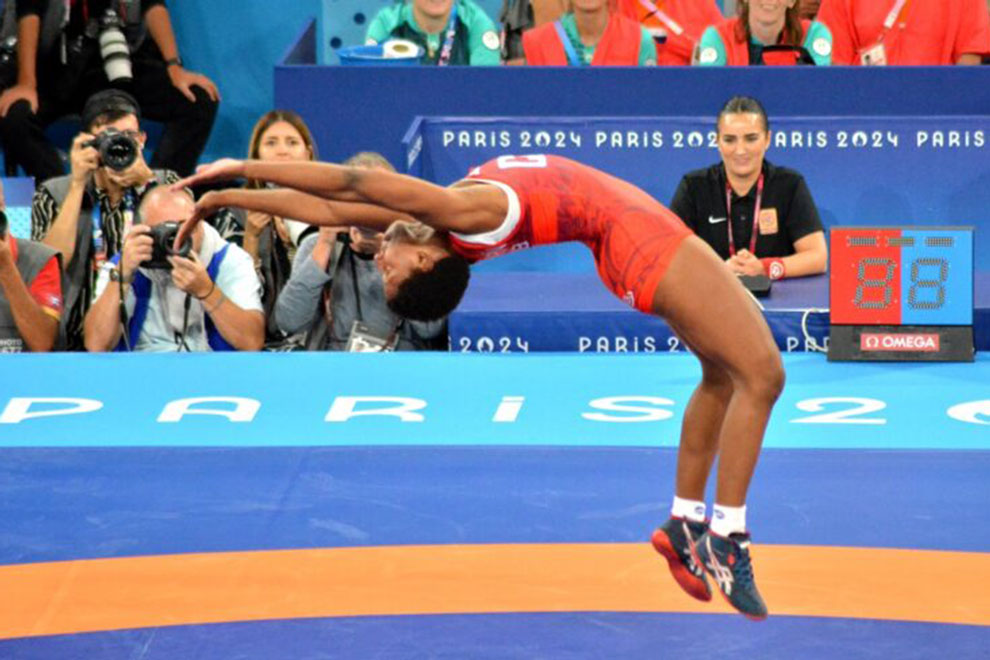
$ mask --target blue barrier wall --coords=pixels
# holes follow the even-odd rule
[[[869,69],[840,67],[815,69],[770,67],[693,69],[687,67],[574,69],[508,67],[478,68],[340,67],[278,66],[275,72],[275,97],[277,104],[297,109],[311,125],[324,158],[337,161],[365,148],[381,151],[398,165],[402,154],[401,139],[415,116],[535,116],[635,117],[658,116],[711,117],[732,94],[747,94],[761,98],[773,119],[788,116],[933,116],[984,115],[990,108],[990,67]]]
[[[319,13],[319,0],[292,0],[288,2],[246,2],[242,0],[210,0],[206,2],[182,2],[172,0],[168,5],[182,56],[188,68],[204,73],[217,83],[223,98],[213,132],[203,157],[204,162],[224,156],[237,156],[245,153],[253,124],[261,114],[274,107],[272,71],[290,46],[296,42],[305,24]]]
[[[986,228],[976,234],[977,269],[990,269],[990,116],[961,117],[780,117],[772,123],[771,147],[767,156],[772,162],[803,172],[826,227],[844,225],[971,225]],[[429,118],[418,122],[407,138],[407,162],[414,174],[445,185],[462,177],[472,167],[505,153],[548,153],[566,156],[599,168],[637,185],[668,205],[683,174],[718,162],[714,116],[703,118],[656,117],[652,118]]]

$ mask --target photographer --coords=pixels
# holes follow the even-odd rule
[[[86,316],[84,326],[85,345],[88,351],[129,350],[159,352],[171,351],[260,350],[264,340],[264,319],[261,302],[261,287],[251,259],[242,249],[223,240],[214,228],[202,223],[197,226],[188,245],[177,253],[171,250],[179,224],[191,216],[196,205],[190,195],[161,186],[149,191],[139,209],[140,224],[135,224],[126,236],[121,254],[102,267],[97,285],[97,299]]]
[[[85,99],[95,92],[113,87],[126,90],[139,100],[148,117],[166,125],[151,166],[172,169],[185,174],[191,173],[209,137],[220,97],[213,82],[203,75],[186,70],[179,54],[165,0],[17,0],[17,83],[0,94],[0,128],[7,157],[19,164],[38,181],[63,174],[64,168],[55,148],[45,139],[44,128],[61,117],[79,112]]]
[[[175,182],[178,178],[174,172],[149,169],[143,157],[144,134],[140,130],[140,111],[133,97],[116,90],[107,90],[90,97],[83,109],[83,132],[74,139],[71,155],[72,174],[44,181],[34,195],[32,210],[32,239],[41,241],[61,253],[65,271],[63,284],[66,310],[62,325],[65,347],[69,350],[82,350],[82,320],[92,300],[93,274],[106,259],[120,251],[123,238],[132,223],[134,211],[143,194],[154,184]],[[94,139],[109,148],[113,162],[106,164]],[[113,169],[128,162],[120,156],[133,156],[133,161],[122,169]]]
[[[447,350],[447,325],[445,320],[426,322],[404,321],[387,308],[382,277],[373,260],[382,243],[382,233],[351,227],[347,231],[323,226],[317,234],[311,234],[302,241],[293,262],[291,276],[279,295],[273,312],[279,328],[288,335],[306,331],[304,342],[306,350],[358,350],[358,346],[388,347],[397,350]],[[372,152],[361,152],[348,159],[345,164],[364,169],[394,172],[394,168],[382,155]]]
[[[54,250],[30,241],[20,241],[8,233],[2,185],[0,185],[0,353],[21,352],[25,350],[38,352],[51,350],[57,337],[62,306],[61,289],[61,271],[58,258]]]

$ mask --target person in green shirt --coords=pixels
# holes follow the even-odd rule
[[[379,44],[391,39],[404,39],[416,43],[426,51],[422,63],[434,65],[498,65],[500,61],[500,40],[494,24],[479,5],[472,0],[405,0],[380,11],[370,23],[365,42],[370,45]]]

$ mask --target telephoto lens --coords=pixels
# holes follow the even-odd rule
[[[123,25],[114,9],[107,9],[100,22],[100,31],[98,40],[105,73],[110,82],[126,82],[132,80],[132,71],[129,48],[124,34],[121,29]]]

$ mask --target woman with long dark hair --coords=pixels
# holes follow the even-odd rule
[[[740,0],[738,17],[728,19],[706,29],[701,38],[697,64],[707,66],[787,65],[804,64],[831,65],[832,39],[829,29],[822,23],[801,19],[798,0]]]

